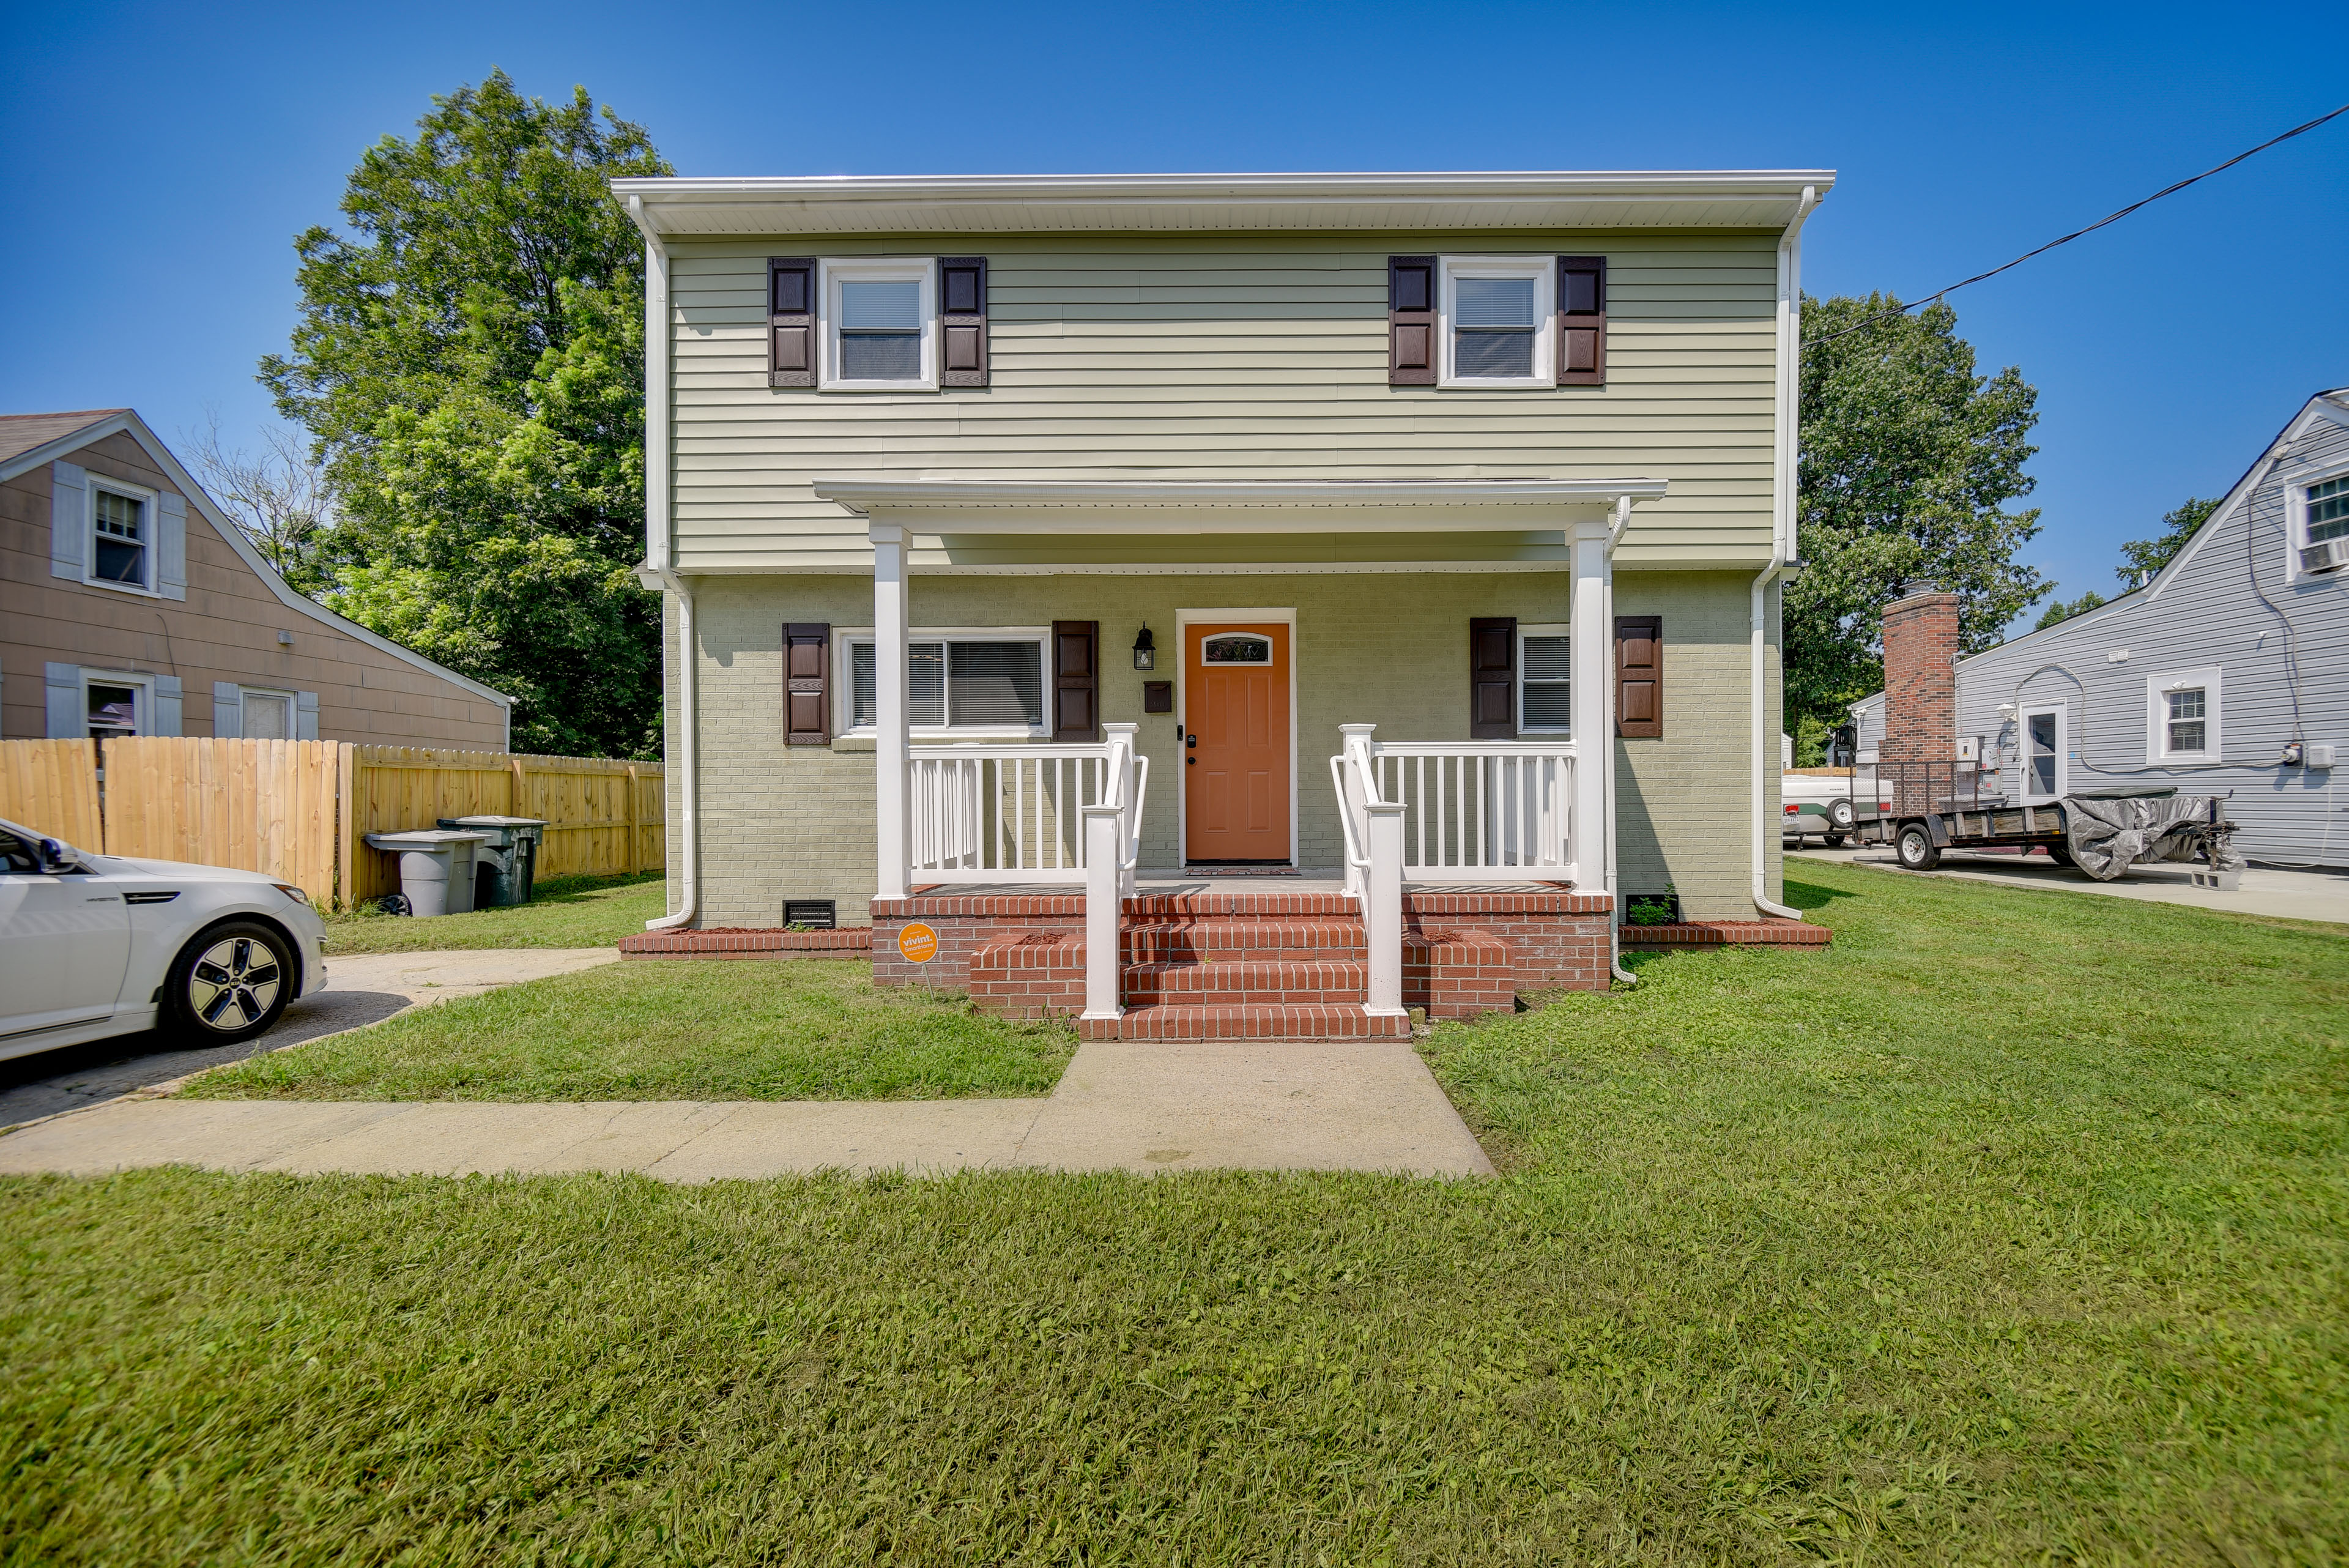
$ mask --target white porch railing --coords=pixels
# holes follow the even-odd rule
[[[1087,847],[1082,825],[1087,806],[1115,805],[1130,846],[1120,857],[1130,864],[1138,845],[1141,795],[1146,788],[1147,758],[1136,758],[1132,743],[1133,725],[1111,725],[1108,739],[1101,743],[1034,745],[971,743],[915,749],[908,759],[909,875],[917,883],[1027,882],[1082,884],[1086,879]]]
[[[1344,724],[1342,753],[1330,760],[1345,844],[1347,893],[1361,904],[1367,944],[1367,1011],[1390,1015],[1402,1013],[1402,887],[1406,880],[1438,882],[1549,882],[1577,879],[1572,742],[1375,743],[1372,724]]]
[[[1344,725],[1346,758],[1361,774],[1361,801],[1394,803],[1403,808],[1402,875],[1405,880],[1434,882],[1554,882],[1578,880],[1574,777],[1577,752],[1571,742],[1373,742],[1371,725]],[[1340,814],[1360,809],[1340,781]]]

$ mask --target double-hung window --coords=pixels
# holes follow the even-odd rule
[[[832,390],[924,391],[938,389],[938,363],[936,263],[926,258],[823,261],[820,302],[823,367],[821,387]]]
[[[2155,675],[2147,681],[2147,763],[2154,765],[2217,765],[2221,754],[2221,668],[2205,667]]]
[[[152,678],[86,670],[81,672],[82,701],[88,738],[100,741],[152,733]]]
[[[244,688],[241,693],[242,737],[247,739],[293,740],[296,738],[295,693]]]
[[[92,476],[89,482],[90,530],[87,576],[88,582],[147,591],[154,585],[155,508],[151,494],[102,482]]]
[[[937,735],[977,734],[1027,736],[1046,733],[1043,648],[1048,632],[1023,628],[1014,631],[913,634],[907,647],[907,722],[910,732]],[[849,678],[842,732],[869,735],[877,724],[877,652],[870,632],[845,636]]]
[[[2335,581],[2349,580],[2349,473],[2315,476],[2287,487],[2288,509],[2294,524],[2292,545],[2299,575],[2323,575]]]
[[[1440,311],[1442,385],[1464,388],[1555,387],[1555,258],[1547,256],[1444,256]]]
[[[1517,729],[1523,733],[1569,734],[1571,726],[1569,628],[1561,625],[1520,627],[1520,694]]]

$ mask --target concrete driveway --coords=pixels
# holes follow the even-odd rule
[[[598,948],[396,953],[327,957],[327,988],[290,1003],[278,1024],[263,1036],[238,1044],[187,1049],[161,1032],[150,1031],[0,1062],[0,1128],[89,1106],[218,1065],[382,1021],[407,1008],[618,961],[616,949]]]

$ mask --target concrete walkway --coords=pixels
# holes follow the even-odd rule
[[[2244,870],[2240,888],[2230,893],[2191,887],[2189,869],[2184,864],[2138,867],[2116,882],[2097,882],[2081,871],[2056,866],[2044,857],[1947,851],[1934,872],[1909,872],[1899,867],[1889,846],[1848,846],[1789,852],[1788,858],[1827,860],[1889,870],[1899,875],[1956,877],[2011,887],[2046,888],[2143,901],[2156,901],[2218,910],[2315,921],[2349,922],[2349,875],[2252,868]]]
[[[1050,1098],[905,1102],[380,1103],[122,1099],[0,1136],[0,1175],[51,1171],[82,1175],[178,1162],[219,1169],[423,1175],[635,1171],[672,1181],[771,1177],[831,1169],[938,1174],[966,1169],[1160,1170],[1217,1168],[1362,1170],[1454,1177],[1493,1174],[1493,1167],[1408,1041],[1326,1043],[1084,1044]]]
[[[475,994],[499,986],[619,961],[616,949],[525,949],[329,956],[327,988],[290,1003],[278,1024],[262,1037],[237,1044],[187,1049],[174,1037],[149,1031],[0,1062],[0,1128],[102,1103],[119,1096],[157,1087],[212,1067],[382,1021],[414,1005]]]

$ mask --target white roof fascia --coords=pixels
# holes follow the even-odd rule
[[[1559,525],[1565,507],[1604,507],[1623,497],[1647,502],[1663,497],[1667,482],[1641,477],[1590,480],[1184,481],[977,480],[943,478],[816,479],[812,493],[876,521],[921,524],[928,531],[957,534],[1093,534],[1104,531],[1101,513],[1117,513],[1116,531],[1131,535],[1382,532],[1477,532]]]
[[[13,459],[0,470],[0,483],[119,431],[128,432],[229,545],[285,607],[509,710],[514,699],[473,680],[323,607],[295,591],[258,552],[238,526],[133,410],[125,410]]]
[[[2316,421],[2330,419],[2347,423],[2333,400],[2344,389],[2336,389],[2313,394],[2265,447],[2259,457],[2188,542],[2147,585],[2150,598],[2158,598],[2172,578],[2182,570],[2198,551],[2254,493],[2283,458],[2287,451]]]
[[[641,198],[644,223],[664,234],[880,232],[1041,232],[1125,228],[1151,230],[1499,228],[1655,226],[1782,228],[1793,219],[1807,186],[1823,197],[1835,182],[1833,171],[1678,171],[647,178],[616,179],[611,186],[621,198]]]

